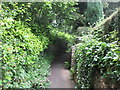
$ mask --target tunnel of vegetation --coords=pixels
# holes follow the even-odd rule
[[[120,43],[120,33],[118,25],[120,18],[119,14],[119,10],[113,13],[109,18],[105,19],[103,13],[105,7],[103,5],[106,3],[96,2],[80,3],[70,2],[66,3],[58,2],[39,2],[41,3],[36,2],[28,3],[18,2],[20,3],[15,2],[7,3],[0,3],[0,34],[2,42],[0,42],[1,52],[2,50],[0,61],[1,68],[0,69],[1,74],[0,79],[0,85],[3,88],[48,88],[50,84],[49,85],[48,77],[50,73],[50,65],[55,56],[59,56],[66,53],[66,51],[70,51],[72,45],[76,47],[74,55],[74,59],[75,63],[71,68],[71,72],[75,78],[77,88],[83,88],[98,87],[93,84],[97,82],[92,82],[94,78],[93,76],[94,72],[98,74],[103,77],[107,77],[107,79],[111,79],[111,82],[115,84],[114,86],[119,87],[114,83],[119,83],[120,79]],[[83,8],[81,11],[81,4],[85,6]],[[94,15],[96,17],[90,17]],[[79,29],[79,26],[83,26]],[[86,31],[83,34],[82,31]],[[108,81],[110,80],[105,80]]]
[[[35,3],[24,3],[20,2],[18,3],[1,3],[0,12],[0,32],[2,43],[1,41],[1,46],[2,56],[0,64],[2,66],[1,70],[0,85],[3,88],[45,88],[49,87],[48,76],[50,72],[50,64],[53,58],[54,58],[54,54],[58,51],[54,49],[56,49],[61,48],[65,54],[65,52],[63,49],[67,49],[68,45],[66,43],[70,43],[71,45],[74,40],[74,36],[64,32],[63,31],[72,29],[70,23],[66,23],[73,19],[72,13],[75,11],[74,7],[71,7],[75,4],[73,3],[51,3],[47,2]],[[62,40],[65,42],[65,46],[61,46],[58,40],[62,42]],[[49,50],[52,46],[53,50]]]

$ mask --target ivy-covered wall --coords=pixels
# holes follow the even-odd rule
[[[118,24],[119,26],[118,20],[119,22],[119,7],[117,11],[116,11],[109,17],[98,22],[95,27],[88,30],[89,32],[86,34],[84,34],[80,37],[79,35],[79,43],[75,45],[75,51],[74,55],[72,59],[73,64],[71,70],[72,73],[74,78],[77,85],[77,88],[81,89],[82,88],[120,88],[119,86],[120,82],[120,52],[119,29]]]

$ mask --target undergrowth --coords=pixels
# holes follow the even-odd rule
[[[0,65],[2,66],[1,71],[2,69],[2,80],[0,80],[0,86],[2,86],[4,88],[45,88],[49,86],[49,82],[48,82],[47,78],[49,74],[50,64],[52,57],[47,55],[47,56],[41,54],[43,51],[47,46],[49,42],[49,39],[41,34],[41,36],[36,36],[31,32],[31,28],[30,28],[21,21],[16,21],[12,18],[4,17],[0,22],[1,24],[0,29],[1,41],[2,39],[1,48],[2,53],[1,55],[2,57],[0,61]]]
[[[83,39],[84,43],[80,43],[76,45],[75,57],[76,63],[75,68],[76,66],[76,72],[73,72],[77,74],[77,79],[78,79],[77,83],[77,87],[80,88],[90,88],[91,86],[92,79],[93,77],[93,73],[95,73],[95,71],[98,71],[102,77],[108,78],[114,81],[118,81],[120,80],[119,76],[120,78],[120,48],[117,46],[119,45],[107,43],[103,42],[97,41],[94,39],[91,38],[94,37],[89,35],[87,36],[83,36],[82,41]]]

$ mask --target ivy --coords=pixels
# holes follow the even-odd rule
[[[80,88],[90,88],[91,86],[91,84],[93,76],[92,76],[95,71],[98,71],[99,72],[101,76],[111,79],[115,81],[119,81],[120,73],[120,66],[119,68],[120,64],[120,53],[119,49],[120,49],[117,45],[113,44],[106,43],[104,42],[100,42],[93,39],[90,39],[90,36],[86,37],[84,36],[83,42],[85,39],[85,42],[77,45],[76,48],[77,46],[75,53],[75,58],[77,63],[76,65],[77,79],[78,79],[77,83],[77,87]]]
[[[35,36],[37,35],[33,34],[31,28],[27,26],[24,22],[20,21],[17,21],[11,17],[7,17],[4,13],[4,18],[2,18],[0,22],[1,24],[0,32],[2,42],[1,44],[2,58],[0,62],[0,65],[2,65],[2,80],[0,80],[0,85],[4,88],[45,88],[49,86],[49,85],[47,78],[48,74],[49,76],[50,62],[52,58],[44,55],[43,57],[40,53],[44,51],[49,43],[49,39],[41,34],[38,35],[40,36]]]
[[[58,2],[55,3],[45,2],[38,3],[34,2],[30,3],[26,2],[5,2],[1,4],[2,8],[2,10],[0,6],[0,13],[1,11],[0,20],[0,33],[2,42],[0,48],[1,46],[2,55],[1,53],[2,58],[0,64],[1,66],[2,64],[2,73],[3,79],[0,80],[0,85],[4,88],[45,88],[49,87],[49,82],[47,79],[49,74],[50,66],[51,59],[53,59],[53,56],[46,55],[44,52],[51,42],[54,43],[55,38],[61,38],[68,42],[69,42],[73,41],[73,37],[69,34],[64,32],[61,27],[65,27],[65,26],[69,28],[71,27],[71,24],[67,24],[67,21],[74,20],[73,16],[72,16],[75,9],[73,6],[76,4],[71,2],[70,3],[66,3]],[[50,37],[50,33],[51,35],[53,37]],[[52,22],[56,21],[56,23]],[[47,27],[51,26],[51,28]]]

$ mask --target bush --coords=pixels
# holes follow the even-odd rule
[[[120,40],[120,35],[119,24],[118,24],[120,17],[119,19],[120,14],[119,16],[120,9],[119,7],[116,11],[107,18],[97,22],[94,28],[93,27],[93,32],[92,32],[95,37],[96,38],[100,40],[98,41],[101,41],[109,43],[116,42],[114,41],[119,42]]]
[[[101,76],[111,79],[115,81],[119,81],[120,80],[119,76],[120,78],[120,48],[116,45],[103,42],[99,42],[90,38],[90,37],[89,35],[86,39],[85,35],[83,39],[84,43],[82,43],[78,44],[75,52],[75,59],[77,63],[76,66],[77,79],[78,79],[77,83],[77,87],[80,88],[89,88],[91,87],[92,77],[93,79],[93,74],[96,70],[97,71],[101,74]]]
[[[2,26],[1,25],[0,32],[2,33],[0,33],[2,41],[1,47],[2,55],[3,58],[1,59],[2,71],[2,80],[0,80],[0,85],[4,87],[2,88],[32,88],[39,87],[44,88],[48,87],[48,82],[47,77],[49,73],[50,65],[49,66],[51,57],[43,56],[39,53],[41,52],[46,48],[49,43],[49,41],[47,37],[45,37],[41,34],[40,36],[36,36],[31,32],[31,28],[30,28],[22,22],[20,21],[15,21],[14,19],[5,17],[1,22],[0,22]]]
[[[2,41],[1,45],[2,57],[0,64],[2,65],[2,73],[3,79],[0,80],[0,85],[4,88],[41,88],[39,87],[44,88],[48,87],[48,83],[49,84],[47,79],[49,72],[51,56],[49,57],[44,55],[43,53],[44,51],[47,47],[50,42],[50,41],[49,40],[52,37],[46,36],[50,34],[49,32],[53,33],[52,32],[51,29],[47,29],[48,25],[55,26],[53,25],[52,25],[54,20],[58,21],[57,22],[56,25],[63,27],[65,23],[65,26],[70,26],[67,23],[68,18],[65,19],[65,17],[69,16],[75,11],[74,7],[72,8],[70,7],[75,5],[73,4],[75,3],[67,3],[69,4],[63,3],[51,3],[47,2],[35,3],[25,3],[19,2],[21,3],[14,2],[10,2],[12,3],[1,3],[2,9],[0,8],[1,15],[0,16],[0,33]],[[64,38],[68,43],[72,37],[68,34],[66,34],[62,32],[58,32],[54,31],[56,33],[54,33],[52,38],[56,40],[56,37],[60,38]],[[61,19],[61,17],[64,22],[62,24]],[[71,21],[70,16],[69,18]]]
[[[55,41],[60,39],[66,42],[67,44],[67,48],[70,48],[75,42],[76,38],[75,37],[77,36],[67,33],[63,32],[57,28],[49,27],[51,29],[49,35],[50,35],[49,38],[53,43],[57,43]]]

